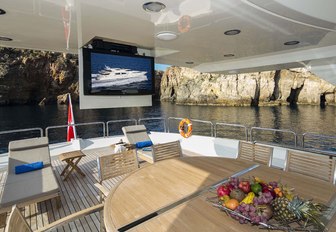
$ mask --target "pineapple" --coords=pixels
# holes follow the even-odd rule
[[[302,220],[307,222],[311,222],[319,228],[323,229],[325,226],[321,220],[321,218],[323,211],[327,210],[327,207],[323,205],[318,203],[314,203],[310,200],[305,200],[298,198],[300,197],[295,196],[291,201],[284,197],[274,199],[271,204],[274,210],[273,215],[273,219],[284,222],[292,221],[296,219],[298,220]]]
[[[289,208],[288,210],[288,206],[290,202],[287,198],[283,197],[277,197],[272,201],[271,205],[273,208],[273,218],[278,221],[293,221],[295,218],[296,220],[296,216]]]

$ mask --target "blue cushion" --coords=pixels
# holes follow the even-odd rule
[[[43,162],[35,162],[33,163],[25,164],[16,166],[15,169],[15,174],[19,174],[28,172],[40,169],[44,168],[43,167]]]
[[[152,141],[148,140],[150,141],[146,141],[138,142],[136,144],[136,148],[140,148],[152,146],[153,145]]]

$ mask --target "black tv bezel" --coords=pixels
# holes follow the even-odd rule
[[[82,48],[83,62],[83,77],[84,91],[84,95],[106,96],[110,96],[139,95],[154,95],[155,93],[155,78],[154,61],[154,57],[136,55],[110,51],[95,49],[86,48]],[[92,80],[91,73],[91,53],[95,53],[112,55],[119,56],[132,57],[144,59],[149,59],[151,64],[152,85],[152,89],[150,91],[144,90],[139,90],[136,92],[132,92],[131,89],[129,93],[126,89],[125,91],[119,90],[108,90],[97,93],[92,93],[91,80]]]

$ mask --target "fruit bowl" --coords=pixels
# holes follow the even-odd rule
[[[216,190],[216,197],[207,199],[216,207],[226,212],[229,216],[243,224],[249,223],[252,225],[258,226],[264,229],[272,230],[295,231],[315,231],[321,232],[326,230],[323,218],[325,212],[327,211],[328,207],[322,204],[313,202],[312,200],[306,200],[294,194],[294,189],[288,187],[279,182],[274,181],[266,182],[257,177],[253,177],[248,180],[239,180],[239,178],[232,178],[226,183],[219,186]]]

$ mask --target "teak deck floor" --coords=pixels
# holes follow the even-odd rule
[[[56,202],[54,199],[35,204],[30,205],[25,208],[23,213],[26,220],[31,227],[33,231],[61,218],[99,203],[98,199],[98,191],[94,184],[98,182],[97,169],[97,164],[96,157],[113,153],[112,147],[110,147],[82,151],[87,157],[83,157],[79,164],[80,169],[87,175],[83,177],[74,171],[70,175],[69,177],[65,182],[60,175],[66,164],[65,162],[62,162],[57,159],[52,162],[56,177],[60,186],[62,206],[58,210],[56,207]],[[99,231],[100,223],[100,217],[98,212],[87,216],[63,226],[59,227],[55,231],[65,232],[66,231]],[[109,189],[116,185],[121,178],[120,177],[104,181],[104,185]],[[0,172],[0,182],[2,186],[6,178],[7,172]],[[4,231],[4,228],[0,228],[0,232]]]

